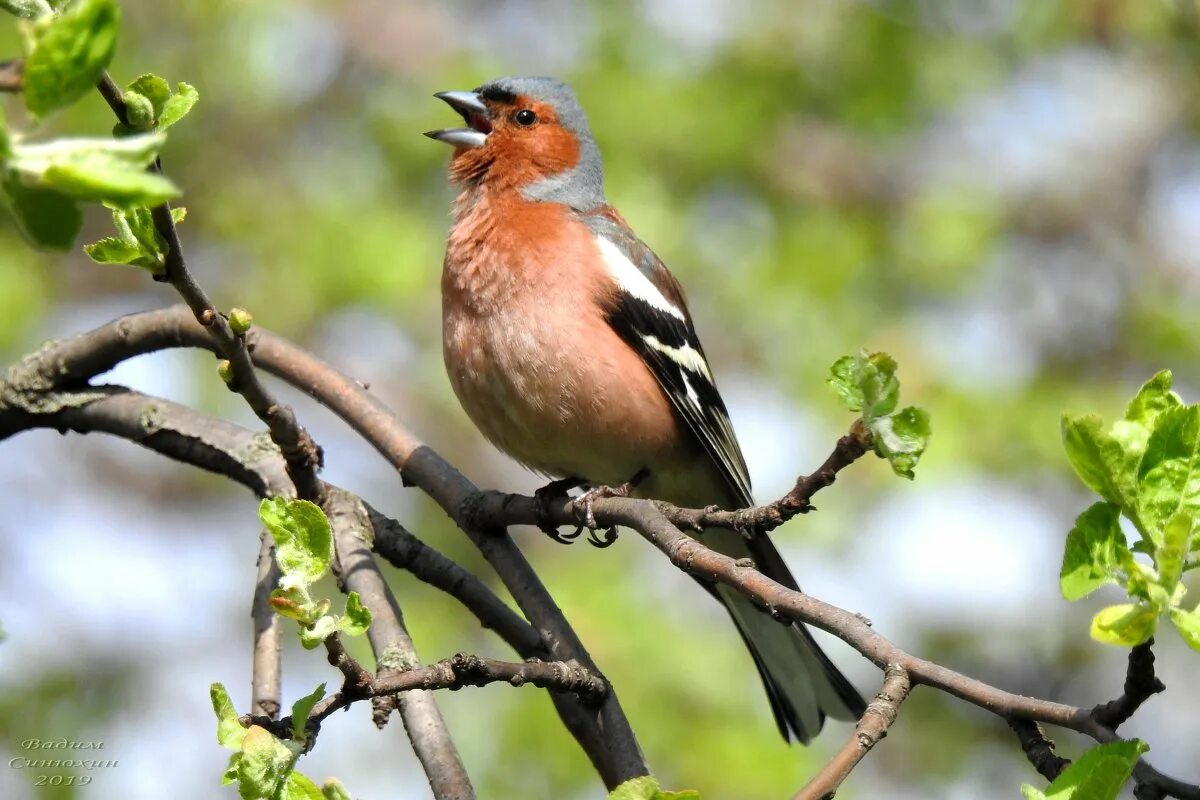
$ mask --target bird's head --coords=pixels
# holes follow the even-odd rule
[[[494,79],[472,91],[446,91],[435,94],[462,116],[466,126],[430,131],[426,135],[456,148],[449,168],[453,181],[468,185],[486,184],[492,189],[520,191],[528,200],[564,203],[584,211],[604,203],[602,167],[599,151],[590,133],[585,113],[569,86],[546,76]]]

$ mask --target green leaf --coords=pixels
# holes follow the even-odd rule
[[[222,776],[222,785],[227,785],[236,782],[238,778],[238,773],[239,765],[242,755],[240,750],[231,754],[227,767]]]
[[[166,80],[152,73],[147,73],[136,78],[128,84],[128,90],[136,93],[144,97],[150,102],[152,111],[151,118],[156,121],[161,115],[164,107],[171,94],[171,90]]]
[[[863,419],[867,422],[890,413],[896,408],[899,396],[899,383],[895,376],[896,362],[886,353],[869,354],[864,350],[857,355],[843,357],[833,364],[827,382],[846,407],[853,412],[861,412]]]
[[[0,9],[19,17],[27,19],[38,19],[52,14],[53,10],[45,0],[0,0]]]
[[[238,764],[239,793],[244,800],[261,800],[274,797],[294,759],[294,754],[280,741],[264,728],[254,725],[247,730],[242,747],[242,756]]]
[[[323,793],[310,778],[299,772],[293,771],[288,774],[281,791],[278,796],[279,800],[325,800]]]
[[[318,618],[313,624],[300,627],[300,638],[302,646],[306,649],[314,649],[322,644],[326,638],[336,633],[338,628],[337,620],[329,615]]]
[[[641,776],[621,784],[609,794],[607,800],[699,800],[700,794],[694,790],[686,790],[678,792],[670,792],[661,790],[656,779],[651,776]]]
[[[64,252],[72,247],[82,227],[83,218],[81,210],[73,199],[53,190],[28,186],[15,174],[9,173],[4,177],[3,186],[7,202],[24,236],[34,245]]]
[[[153,105],[150,99],[135,91],[127,91],[122,94],[122,100],[125,105],[125,115],[130,129],[135,130],[147,131],[153,129],[155,120],[155,113]]]
[[[1091,623],[1091,636],[1098,641],[1118,646],[1131,647],[1146,641],[1154,632],[1158,615],[1152,607],[1140,604],[1123,604],[1106,607],[1096,614]]]
[[[1092,748],[1066,768],[1047,788],[1044,793],[1045,800],[1114,800],[1128,781],[1134,767],[1141,755],[1150,748],[1138,739],[1111,742]],[[1037,797],[1027,793],[1025,797]]]
[[[155,133],[130,136],[122,139],[100,138],[82,138],[60,139],[45,143],[20,145],[15,148],[9,166],[22,175],[26,183],[57,190],[79,200],[97,200],[121,208],[156,205],[178,195],[180,191],[169,180],[145,169],[155,158],[165,139],[164,135]]]
[[[307,718],[313,707],[324,697],[326,684],[322,682],[311,694],[300,699],[293,703],[291,710],[293,735],[295,739],[300,740],[304,738]]]
[[[6,118],[2,107],[0,107],[0,167],[4,166],[2,162],[8,159],[12,155],[11,145],[7,131]]]
[[[160,175],[136,169],[118,160],[98,158],[88,162],[51,167],[43,174],[44,185],[81,200],[96,200],[124,207],[158,205],[179,195],[180,191],[171,181]]]
[[[1060,588],[1064,598],[1071,602],[1084,597],[1105,584],[1119,582],[1119,570],[1130,558],[1125,536],[1119,525],[1120,508],[1109,502],[1097,502],[1078,516],[1074,527],[1068,535],[1060,576]]]
[[[329,777],[322,786],[322,794],[326,800],[352,800],[352,796],[343,784],[337,778]]]
[[[372,617],[370,611],[362,604],[361,599],[357,592],[350,592],[348,596],[344,615],[338,621],[338,629],[349,636],[359,636],[365,633],[371,623]]]
[[[217,739],[221,746],[233,749],[241,749],[247,730],[239,721],[238,716],[226,689],[221,683],[213,683],[210,687],[210,697],[213,708],[218,720]]]
[[[1173,594],[1182,575],[1184,562],[1190,545],[1194,528],[1194,519],[1190,513],[1180,511],[1168,521],[1164,529],[1162,545],[1155,552],[1155,563],[1158,570],[1158,584],[1168,596]]]
[[[40,117],[69,104],[93,89],[104,70],[108,67],[115,51],[121,13],[114,0],[79,0],[49,23],[26,61],[23,78],[23,94],[27,108],[33,114]]]
[[[85,253],[94,261],[101,264],[131,264],[143,254],[141,249],[118,238],[108,237],[84,246]]]
[[[1160,414],[1183,405],[1179,396],[1171,390],[1173,378],[1171,370],[1162,370],[1145,383],[1128,405],[1125,416],[1126,420],[1137,423],[1149,430],[1153,430],[1155,421]]]
[[[1200,614],[1195,610],[1188,612],[1181,608],[1175,607],[1168,610],[1169,618],[1185,642],[1194,649],[1200,651]]]
[[[914,469],[927,446],[931,432],[929,415],[924,409],[909,406],[897,413],[874,419],[867,425],[873,436],[874,447],[877,453],[888,460],[896,474],[910,479],[914,478]]]
[[[198,93],[195,88],[186,83],[180,82],[176,87],[175,91],[166,102],[158,120],[158,130],[165,130],[178,122],[186,116],[198,100]]]
[[[171,209],[171,216],[174,223],[178,224],[184,221],[187,216],[187,209],[184,207],[175,207]]]
[[[1020,787],[1025,800],[1046,800],[1046,796],[1043,792],[1028,784],[1024,784]]]
[[[1158,415],[1154,429],[1149,439],[1138,471],[1139,487],[1139,507],[1142,518],[1153,532],[1162,531],[1169,520],[1181,510],[1200,515],[1200,405],[1171,408]]]
[[[1133,496],[1122,483],[1121,477],[1124,466],[1124,450],[1117,441],[1102,429],[1103,423],[1098,415],[1090,414],[1079,416],[1063,415],[1061,426],[1062,435],[1068,458],[1080,479],[1090,488],[1103,498],[1125,509]]]
[[[305,500],[293,500],[278,497],[261,501],[259,513],[260,519],[271,534],[276,546],[276,558],[285,576],[290,576],[304,584],[310,584],[323,576],[329,568],[332,560],[332,537],[329,522],[319,507]]]

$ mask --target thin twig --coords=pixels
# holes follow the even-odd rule
[[[1047,781],[1053,781],[1071,763],[1069,759],[1058,756],[1055,750],[1055,744],[1047,738],[1038,723],[1028,719],[1011,719],[1007,722],[1017,736],[1023,752],[1030,763]]]
[[[258,418],[266,424],[273,440],[278,444],[287,462],[289,473],[300,497],[320,503],[321,486],[316,474],[323,460],[320,449],[296,419],[291,408],[278,402],[260,381],[250,358],[245,335],[235,333],[226,317],[222,315],[189,270],[169,203],[164,203],[150,209],[156,230],[167,244],[164,271],[155,279],[167,282],[175,289],[210,336],[216,353],[229,361],[232,377],[228,387],[242,396]],[[120,89],[106,72],[98,81],[97,88],[120,122],[128,124],[127,110]],[[162,171],[156,162],[152,169]]]
[[[830,761],[794,796],[792,800],[829,800],[857,765],[878,742],[886,736],[891,725],[895,722],[900,706],[910,693],[911,685],[906,671],[899,664],[889,664],[885,671],[885,679],[879,692],[868,706],[848,741]]]
[[[0,93],[16,93],[21,92],[24,67],[24,59],[18,58],[0,62]]]

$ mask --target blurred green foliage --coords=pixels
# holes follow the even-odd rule
[[[182,233],[194,271],[223,307],[244,306],[261,325],[322,349],[337,320],[357,320],[356,337],[330,357],[373,386],[425,438],[482,485],[532,488],[491,453],[454,404],[441,368],[438,277],[452,191],[444,183],[445,149],[419,136],[448,118],[432,91],[471,87],[500,74],[553,72],[576,86],[604,155],[610,199],[686,285],[710,357],[725,387],[765,387],[836,438],[845,424],[821,383],[832,358],[861,346],[890,351],[904,367],[906,397],[931,410],[939,427],[918,481],[935,487],[968,474],[1028,491],[1065,494],[1062,536],[1078,507],[1056,429],[1062,409],[1116,408],[1142,377],[1169,364],[1181,387],[1200,387],[1198,222],[1200,215],[1200,11],[1192,0],[1013,0],[1006,2],[767,0],[757,3],[608,2],[309,0],[125,0],[112,76],[121,86],[150,71],[195,85],[205,102],[170,134],[162,157],[190,212]],[[619,692],[662,786],[695,786],[708,797],[768,798],[792,792],[841,738],[830,733],[810,749],[784,747],[774,730],[748,660],[705,594],[634,540],[603,552],[559,547],[529,535],[529,556]],[[499,687],[446,697],[445,711],[482,797],[595,797],[598,784],[542,694]],[[97,267],[78,250],[61,257],[31,252],[8,216],[0,216],[0,351],[10,360],[98,308],[128,310],[176,300],[137,271]],[[916,698],[873,763],[911,789],[954,785],[1002,761],[1024,768],[1007,733],[941,699]],[[509,656],[455,604],[405,575],[392,574],[416,643],[429,661],[460,650]],[[861,466],[821,496],[821,514],[779,531],[780,540],[828,543],[842,551],[887,485],[886,468]],[[1012,659],[995,667],[966,633],[930,624],[912,635],[911,648],[1041,694],[1049,678],[1019,674]],[[10,128],[41,136],[109,134],[112,114],[96,95],[38,124],[12,98],[1,98]],[[481,560],[430,503],[415,503],[403,516],[414,531],[486,576]],[[78,705],[87,684],[24,682],[41,715],[72,709],[99,726],[113,710],[110,702]],[[214,378],[199,381],[199,404],[228,414],[238,407]],[[1070,631],[1046,649],[1064,665],[1087,664]],[[825,457],[818,451],[779,454],[782,472],[804,471]],[[91,207],[81,242],[109,235],[109,213]],[[21,52],[16,26],[0,23],[0,58]],[[403,340],[402,357],[379,349],[380,318]],[[12,715],[0,714],[0,736],[13,738]],[[219,482],[197,482],[196,490],[221,497]]]

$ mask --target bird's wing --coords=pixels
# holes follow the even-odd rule
[[[747,468],[727,412],[691,320],[681,287],[650,248],[640,241],[616,211],[607,207],[580,217],[596,236],[600,253],[618,288],[609,303],[606,319],[623,340],[638,353],[651,370],[676,411],[719,470],[734,499],[743,507],[751,504],[751,487]]]

